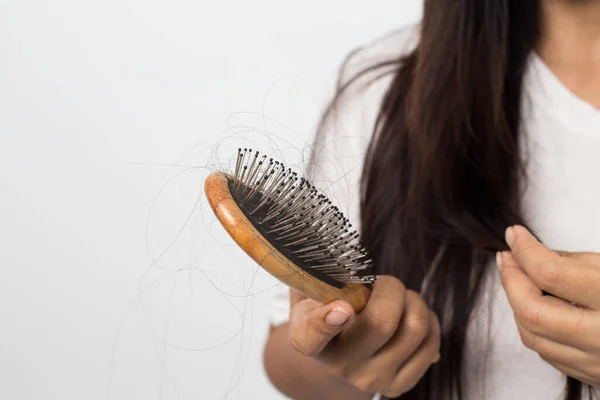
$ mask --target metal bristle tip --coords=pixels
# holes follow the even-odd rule
[[[373,274],[372,263],[361,241],[358,233],[346,217],[332,202],[305,179],[280,162],[268,159],[266,155],[261,156],[259,152],[239,148],[233,173],[228,175],[230,191],[238,206],[259,232],[288,259],[308,273],[326,283],[339,288],[348,283],[372,283],[377,278]]]

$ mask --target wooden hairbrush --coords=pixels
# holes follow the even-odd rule
[[[349,302],[357,313],[363,309],[371,293],[370,284],[376,279],[372,272],[372,262],[360,240],[359,235],[339,209],[304,178],[299,177],[283,164],[249,149],[239,149],[233,173],[212,172],[205,181],[205,193],[212,209],[219,221],[236,243],[256,262],[269,273],[294,290],[319,302],[326,303],[339,299]]]

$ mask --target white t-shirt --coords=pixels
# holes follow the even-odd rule
[[[525,221],[549,247],[562,250],[600,252],[600,110],[578,98],[563,85],[535,53],[530,56],[524,84],[522,151],[529,178],[529,185],[522,199]],[[468,328],[466,347],[465,393],[468,400],[546,400],[563,399],[565,376],[522,344],[509,304],[495,268],[495,262],[491,262],[485,283],[484,294]],[[380,102],[389,82],[387,78],[346,99],[329,125],[325,139],[314,148],[319,155],[313,180],[349,217],[354,224],[359,223],[359,182],[362,164]],[[418,41],[418,26],[412,26],[385,38],[354,57],[348,69],[360,68],[364,63],[398,54],[399,49],[409,51]],[[285,285],[279,285],[273,292],[273,306],[272,324],[277,325],[288,321],[289,291]]]

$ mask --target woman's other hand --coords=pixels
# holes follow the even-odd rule
[[[557,369],[570,376],[596,387],[600,386],[600,253],[572,253],[551,250],[538,241],[526,228],[516,225],[506,230],[506,240],[511,250],[500,253],[498,262],[504,288],[513,311],[523,343]],[[542,291],[552,294],[557,297],[543,295]]]

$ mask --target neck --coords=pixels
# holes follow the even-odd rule
[[[577,95],[595,105],[600,106],[600,63],[600,0],[540,0],[542,5],[542,18],[541,35],[537,50],[540,56],[557,77]]]

